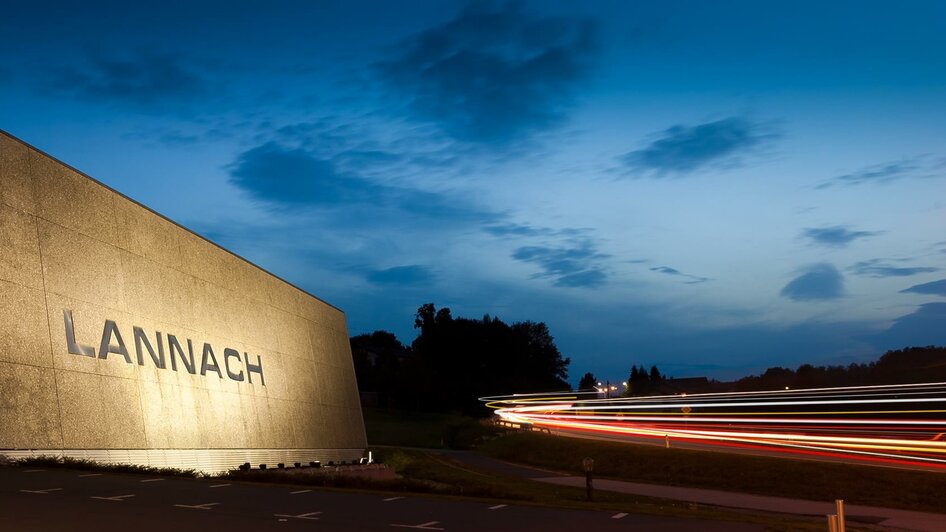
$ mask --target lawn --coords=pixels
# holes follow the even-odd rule
[[[452,413],[411,412],[374,408],[364,408],[363,412],[369,446],[397,446],[401,447],[467,449],[475,445],[482,437],[495,434],[498,430],[481,420]]]

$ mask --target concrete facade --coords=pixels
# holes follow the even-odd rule
[[[0,131],[0,454],[62,454],[96,459],[225,470],[245,461],[270,461],[351,460],[362,456],[366,441],[344,316],[342,312],[46,155]]]

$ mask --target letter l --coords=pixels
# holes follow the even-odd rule
[[[81,345],[77,344],[75,337],[74,326],[72,311],[68,309],[64,309],[64,320],[65,330],[68,352],[72,354],[90,357],[95,357],[95,351],[93,347]]]

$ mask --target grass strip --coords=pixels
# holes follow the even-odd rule
[[[140,474],[193,478],[201,478],[209,475],[190,469],[184,469],[164,467],[154,467],[141,465],[104,463],[91,460],[66,457],[46,456],[38,456],[13,460],[14,465],[38,467],[57,467],[96,472],[106,472]]]
[[[498,433],[497,429],[483,420],[453,413],[409,412],[376,408],[364,408],[363,413],[368,441],[370,445],[381,445],[401,447],[465,449],[471,448],[483,439]]]

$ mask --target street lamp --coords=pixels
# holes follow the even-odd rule
[[[597,382],[598,388],[595,389],[600,393],[606,393],[606,399],[610,399],[610,392],[618,390],[616,386],[610,384],[610,381],[606,381],[606,382],[603,386],[601,382]],[[624,382],[625,387],[628,385]]]
[[[609,399],[611,391],[615,391],[618,387],[611,385],[609,379],[606,383],[605,387],[606,399]]]

